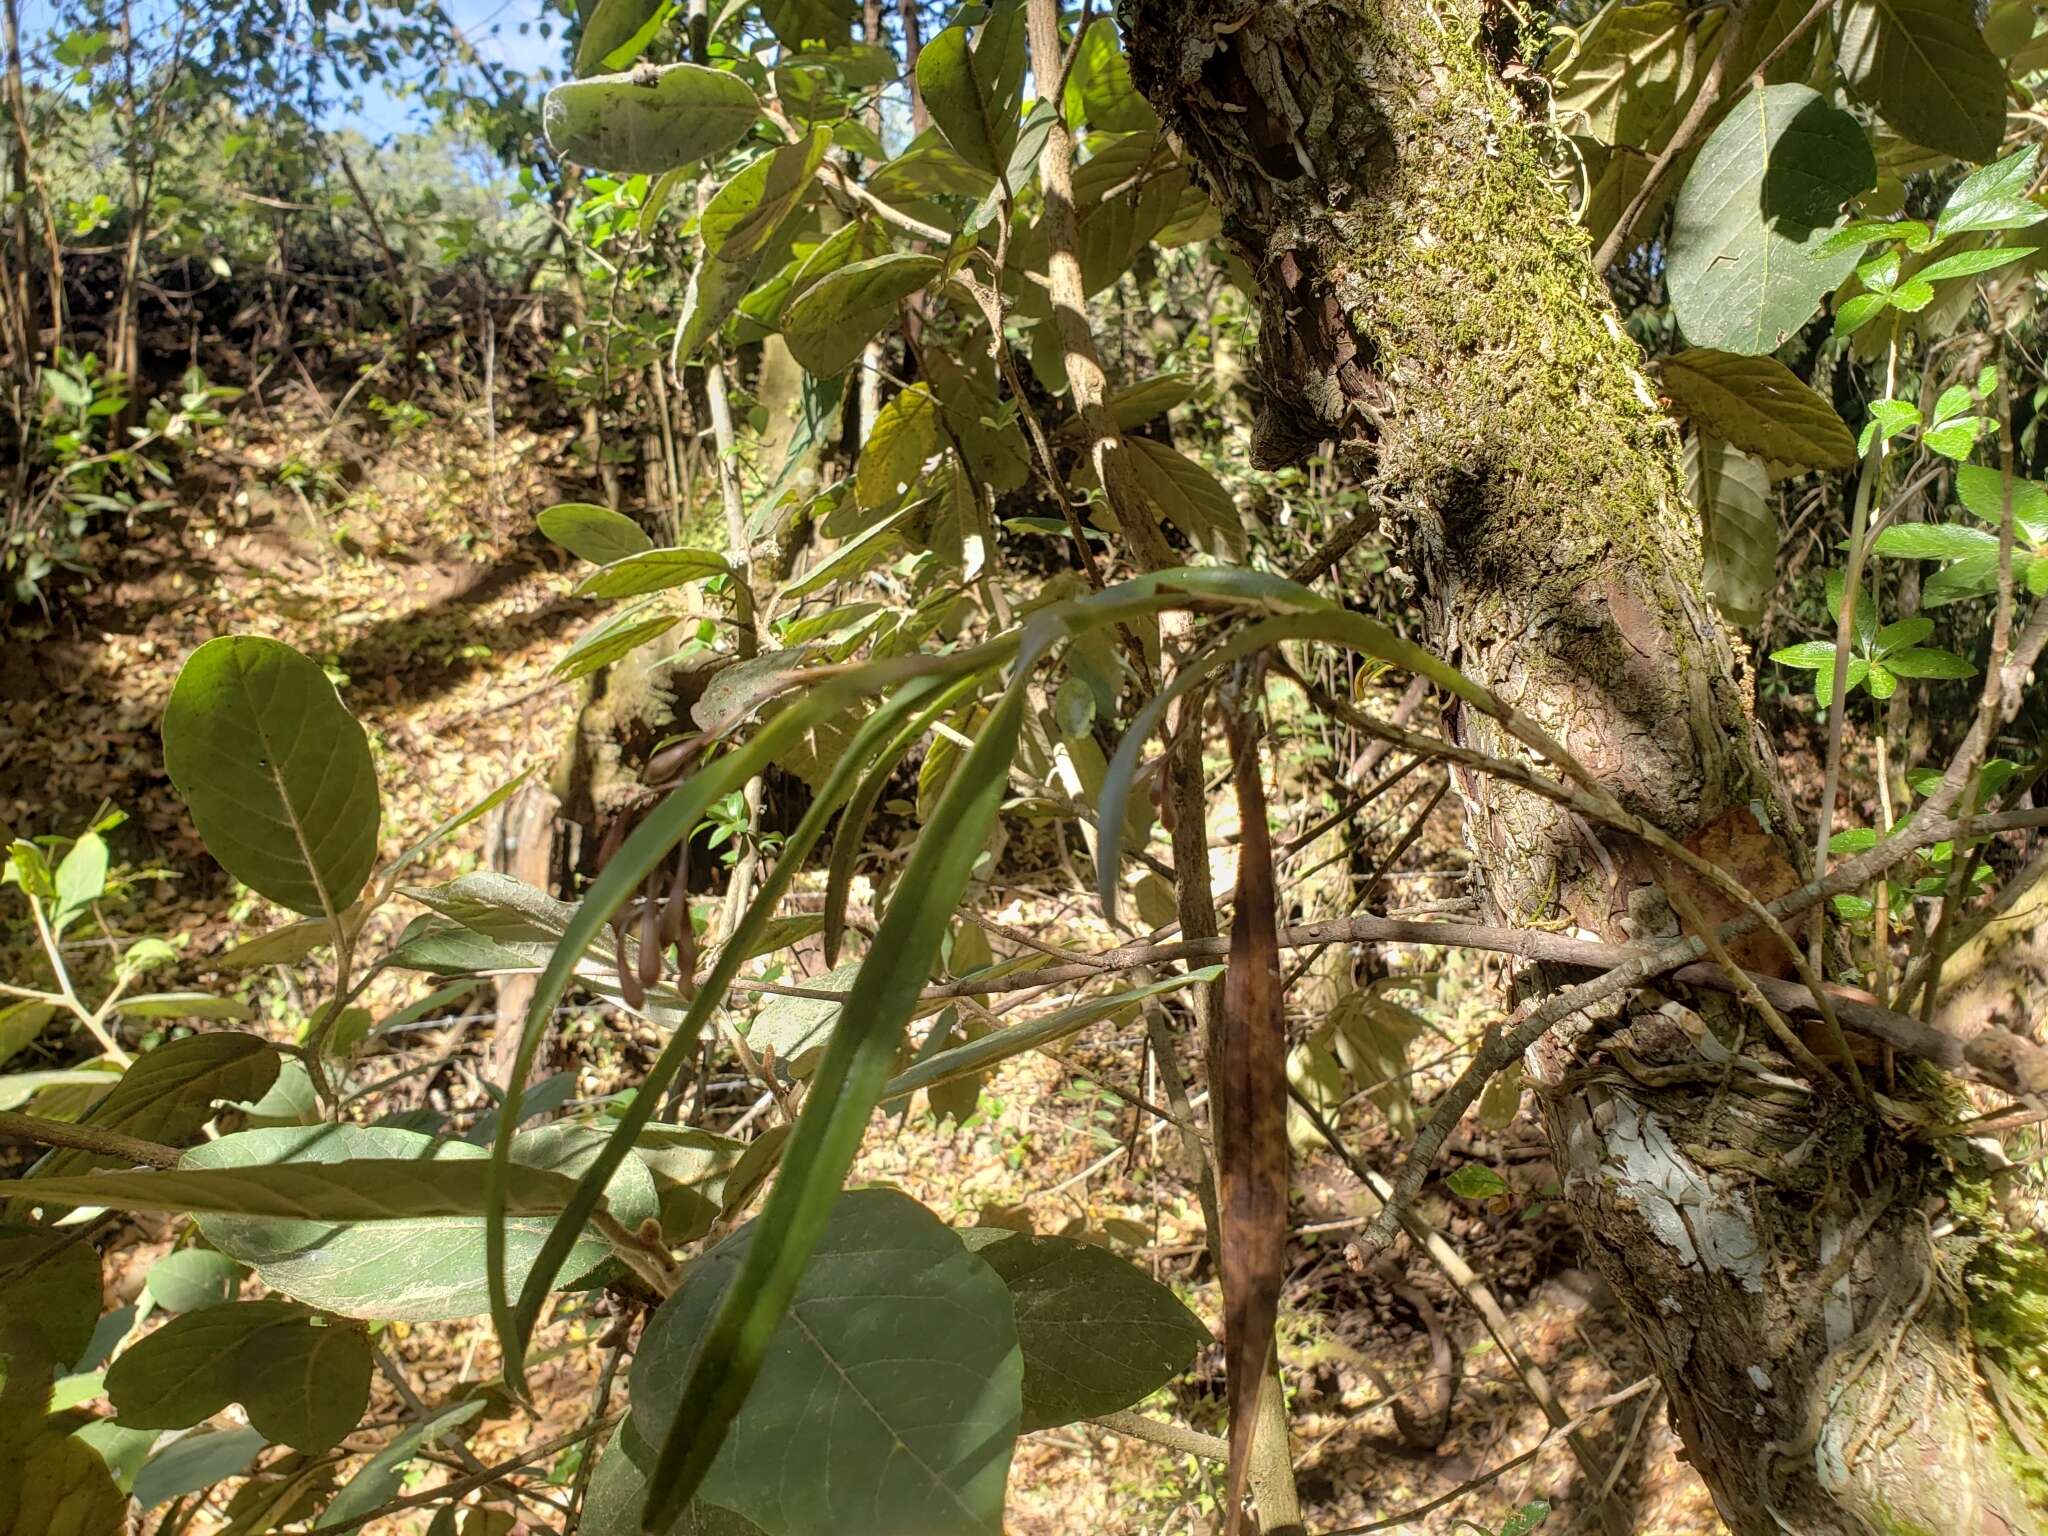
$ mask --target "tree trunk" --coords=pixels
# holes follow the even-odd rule
[[[1334,438],[1371,467],[1396,514],[1392,531],[1431,647],[1560,738],[1629,807],[1772,896],[1798,871],[1804,841],[1747,704],[1727,639],[1700,589],[1696,520],[1678,486],[1676,443],[1514,103],[1488,64],[1475,0],[1125,0],[1134,74],[1224,214],[1226,230],[1260,280],[1263,409],[1253,451],[1274,466]],[[1960,1278],[1971,1254],[1967,1221],[1939,1241],[1949,1177],[1941,1148],[1875,1116],[1840,1082],[1804,1080],[1733,1001],[1640,993],[1603,1017],[1576,1017],[1535,1048],[1529,1064],[1568,1201],[1593,1255],[1656,1359],[1683,1442],[1738,1536],[1865,1532],[2005,1533],[2037,1530],[2009,1434],[1978,1383]],[[1470,848],[1498,922],[1554,922],[1612,942],[1676,931],[1644,849],[1488,777],[1460,776]],[[1465,711],[1451,725],[1463,742],[1505,757],[1527,756],[1489,721]]]

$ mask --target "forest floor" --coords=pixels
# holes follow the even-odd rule
[[[179,504],[104,554],[97,584],[67,599],[52,618],[17,614],[0,669],[0,819],[21,834],[76,832],[105,804],[130,816],[112,839],[127,869],[146,873],[113,916],[124,934],[171,937],[182,957],[163,985],[235,990],[256,1008],[259,1028],[287,1038],[320,994],[317,966],[240,977],[215,970],[208,957],[277,923],[280,915],[212,869],[162,769],[156,725],[183,656],[215,634],[255,631],[288,641],[327,666],[374,742],[383,787],[386,847],[399,847],[521,772],[546,769],[570,734],[578,693],[547,670],[590,618],[561,556],[532,533],[532,514],[578,486],[567,433],[500,434],[493,457],[472,425],[441,422],[399,439],[376,421],[338,423],[307,397],[180,489]],[[1525,1452],[1530,1458],[1467,1497],[1388,1528],[1414,1532],[1491,1531],[1532,1499],[1554,1506],[1544,1531],[1686,1536],[1720,1530],[1701,1483],[1678,1458],[1660,1394],[1642,1394],[1588,1426],[1589,1471],[1549,1428],[1522,1377],[1535,1364],[1568,1414],[1639,1380],[1646,1365],[1555,1206],[1547,1148],[1526,1114],[1472,1130],[1453,1149],[1504,1174],[1509,1194],[1474,1202],[1435,1187],[1421,1210],[1488,1284],[1508,1317],[1519,1371],[1462,1292],[1411,1247],[1396,1250],[1397,1273],[1354,1274],[1343,1244],[1372,1211],[1372,1196],[1326,1151],[1301,1160],[1283,1338],[1308,1526],[1318,1532],[1367,1523],[1427,1504]],[[1101,1085],[1133,1080],[1143,1038],[1097,1029],[1062,1062],[1032,1056],[1005,1067],[967,1123],[878,1120],[856,1179],[893,1182],[961,1224],[992,1220],[1102,1240],[1174,1285],[1207,1322],[1220,1322],[1217,1287],[1200,1240],[1199,1204],[1175,1141]],[[1017,1449],[1007,1527],[1018,1536],[1178,1536],[1211,1528],[1217,1476],[1194,1460],[1084,1425],[1028,1436]],[[600,1373],[599,1327],[586,1320],[544,1327],[531,1385],[546,1411],[538,1424],[499,1399],[468,1448],[487,1465],[580,1424]],[[397,1379],[375,1381],[371,1425],[405,1421],[408,1393],[432,1405],[491,1382],[496,1351],[486,1322],[392,1328],[381,1340]],[[1462,971],[1417,1003],[1429,1026],[1407,1089],[1423,1102],[1442,1086],[1485,1017],[1485,977]],[[646,1029],[588,1012],[573,1025],[579,1090],[595,1095],[627,1086],[655,1043]],[[1019,889],[1003,917],[1057,938],[1104,942],[1058,881]],[[1222,1420],[1219,1346],[1148,1408],[1212,1432]],[[111,1306],[131,1302],[166,1241],[161,1226],[136,1225],[114,1241],[106,1271]],[[281,487],[288,446],[316,437],[352,467],[315,497]],[[1433,1449],[1403,1437],[1392,1404],[1430,1402],[1447,1361],[1458,1379]],[[1388,1167],[1397,1139],[1364,1102],[1341,1122],[1365,1160]],[[482,829],[467,828],[422,875],[442,879],[482,864]],[[474,1114],[487,1103],[474,1075],[438,1075],[446,1109]],[[432,984],[388,975],[365,1001],[375,1011],[411,1003]],[[1455,862],[1456,826],[1439,815],[1418,852]],[[0,960],[10,974],[33,964],[19,934],[0,930]],[[64,1063],[48,1041],[7,1070]],[[367,1528],[419,1536],[426,1514]],[[348,1444],[366,1456],[383,1436],[368,1432]],[[442,1475],[420,1461],[413,1482],[426,1487]],[[393,909],[376,920],[394,932],[408,914]],[[490,1018],[465,1044],[487,1048]]]

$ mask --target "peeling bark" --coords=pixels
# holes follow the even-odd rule
[[[1277,465],[1331,438],[1372,466],[1431,647],[1559,737],[1626,805],[1763,890],[1799,873],[1803,847],[1727,640],[1702,591],[1696,522],[1679,490],[1676,441],[1512,100],[1485,62],[1474,1],[1124,0],[1133,73],[1213,197],[1259,284],[1264,407],[1254,453]],[[2013,1533],[2041,1528],[2011,1467],[2009,1440],[1975,1373],[1961,1273],[1971,1250],[1967,1224],[1936,1240],[1950,1173],[1943,1148],[1873,1114],[1837,1082],[1803,1080],[1737,1000],[1643,992],[1607,1015],[1575,1018],[1534,1050],[1530,1066],[1570,1203],[1594,1256],[1657,1360],[1683,1442],[1738,1536],[1867,1532]],[[1645,852],[1511,786],[1461,775],[1468,838],[1497,922],[1548,922],[1611,942],[1677,930]],[[1503,757],[1527,754],[1469,712],[1451,722],[1460,740]],[[1937,1085],[1907,1081],[1896,1097],[1936,1107]]]

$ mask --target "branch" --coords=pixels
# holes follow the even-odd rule
[[[323,1528],[331,1536],[345,1536],[370,1522],[407,1509],[419,1508],[437,1502],[456,1499],[473,1490],[490,1485],[569,1446],[590,1438],[617,1423],[624,1415],[623,1410],[587,1424],[576,1430],[543,1443],[507,1460],[429,1490],[404,1496],[357,1517]]]
[[[1781,1012],[1823,1018],[1819,1003],[1804,984],[1705,962],[1706,942],[1690,935],[1649,945],[1612,945],[1577,939],[1551,931],[1361,915],[1281,929],[1280,948],[1291,950],[1341,943],[1430,945],[1509,954],[1529,961],[1606,973],[1588,987],[1628,974],[1599,996],[1660,974],[1686,986],[1739,994],[1751,986]],[[1829,985],[1825,994],[1842,1026],[1955,1074],[1971,1075],[2007,1092],[2048,1092],[2048,1049],[2002,1030],[1992,1030],[1974,1056],[1961,1038],[1879,1003],[1854,988]],[[1227,956],[1228,941],[1218,938],[1130,944],[1003,976],[965,978],[926,989],[923,1001],[1036,990],[1145,966],[1210,961]],[[1885,855],[1883,868],[1952,833],[1955,823],[1943,817],[1921,829],[1905,848],[1891,849],[1900,836],[1770,905],[1775,916],[1790,916],[1876,877],[1867,864],[1876,855]],[[843,1002],[846,990],[761,983],[735,983],[735,990]],[[2048,825],[2048,810],[2028,810],[1979,820],[1979,831]],[[1757,917],[1746,913],[1713,930],[1723,943],[1760,925]],[[2012,1068],[1999,1066],[2000,1052],[2011,1052]]]
[[[116,1158],[128,1164],[145,1164],[162,1170],[177,1167],[182,1153],[176,1148],[85,1125],[71,1124],[13,1112],[0,1112],[0,1139],[75,1150]]]
[[[1155,1419],[1129,1411],[1119,1411],[1094,1417],[1085,1421],[1129,1438],[1141,1439],[1181,1453],[1220,1463],[1228,1460],[1228,1443],[1220,1438],[1181,1425]]]

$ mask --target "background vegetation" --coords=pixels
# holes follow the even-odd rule
[[[2048,515],[2038,236],[2048,23],[2024,0],[1446,7],[1432,85],[1482,123],[1499,179],[1445,159],[1423,181],[1518,189],[1426,241],[1430,281],[1353,298],[1355,331],[1432,335],[1440,370],[1475,370],[1510,337],[1564,338],[1507,415],[1599,408],[1638,422],[1687,562],[1648,608],[1699,606],[1759,748],[1754,822],[1659,826],[1572,731],[1444,641],[1433,464],[1458,462],[1481,424],[1402,420],[1429,388],[1366,348],[1305,416],[1291,245],[1254,226],[1197,121],[1150,60],[1210,23],[1156,8],[599,0],[577,11],[4,0],[6,135],[0,301],[4,461],[0,1102],[0,1532],[714,1532],[1307,1529],[1748,1531],[1765,1504],[1679,1459],[1685,1390],[1581,1256],[1563,1145],[1519,1059],[1557,1019],[1541,1000],[1635,993],[1696,1026],[1677,1065],[1597,1038],[1579,1065],[1622,1084],[1707,1084],[1710,1107],[1631,1165],[1735,1291],[1752,1257],[1712,1241],[1717,1180],[1770,1181],[1717,1136],[1728,1086],[1912,1184],[1930,1258],[1876,1271],[1907,1311],[1865,1336],[1825,1300],[1867,1256],[1837,1231],[1792,1341],[1825,1338],[1814,1409],[1870,1428],[1781,1440],[1768,1479],[1880,1490],[1790,1529],[1933,1529],[1886,1463],[1928,1409],[1893,1374],[1910,1323],[1953,1306],[1991,1512],[2038,1525],[2048,1479],[2040,833]],[[1493,781],[1566,808],[1620,892],[1600,921],[1506,901],[1485,845]],[[1877,1179],[1838,1195],[1868,1236],[1897,1195]],[[1565,252],[1569,283],[1523,282],[1528,243]],[[1521,321],[1481,335],[1455,306],[1474,292]]]

